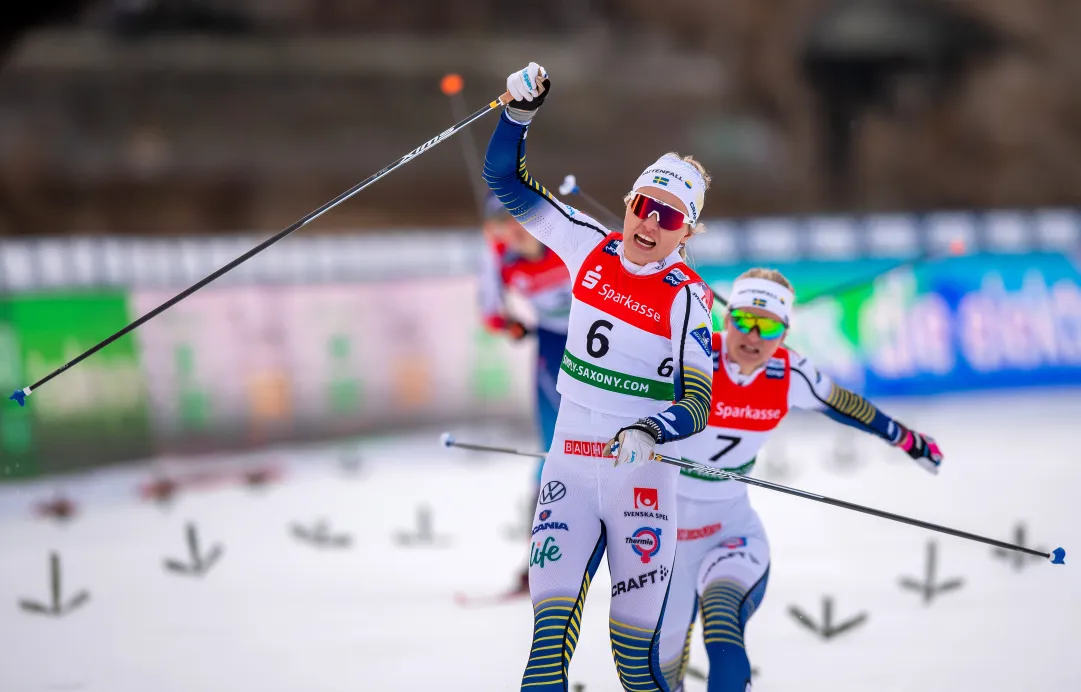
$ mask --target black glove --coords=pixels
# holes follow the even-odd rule
[[[529,336],[531,332],[527,326],[516,320],[511,319],[506,322],[505,330],[509,336],[516,341],[520,341]]]

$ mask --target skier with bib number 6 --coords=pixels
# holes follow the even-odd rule
[[[520,224],[564,260],[573,284],[568,336],[557,384],[561,397],[553,444],[545,460],[533,528],[529,580],[535,622],[533,641],[521,688],[533,692],[563,692],[569,688],[568,667],[577,642],[582,608],[591,581],[606,550],[612,581],[625,587],[610,605],[610,636],[617,672],[624,690],[669,692],[659,665],[658,639],[675,555],[677,467],[651,461],[655,451],[678,456],[677,442],[705,428],[711,383],[710,308],[713,294],[681,258],[684,244],[703,227],[698,223],[709,178],[695,160],[668,153],[646,168],[633,185],[621,232],[610,232],[588,216],[559,202],[527,172],[525,152],[526,132],[552,86],[542,66],[532,63],[508,77],[507,88],[515,100],[506,107],[488,145],[484,168],[485,181]]]
[[[925,469],[936,474],[943,456],[934,440],[895,421],[860,396],[836,385],[804,357],[783,346],[795,298],[791,283],[778,271],[759,268],[747,271],[734,282],[722,330],[713,334],[713,376],[711,409],[706,430],[680,444],[684,459],[742,474],[751,473],[758,452],[791,408],[817,410],[844,424],[863,430],[900,448]],[[683,469],[678,484],[679,547],[661,635],[661,665],[671,690],[682,690],[694,621],[701,610],[704,642],[709,659],[708,692],[745,692],[750,689],[750,664],[744,645],[744,626],[762,601],[769,575],[770,549],[761,521],[749,503],[746,484]]]

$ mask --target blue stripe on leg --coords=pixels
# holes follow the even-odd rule
[[[759,581],[749,590],[736,581],[724,579],[711,582],[702,596],[703,636],[709,660],[708,692],[744,692],[751,677],[751,666],[745,649],[744,634],[746,623],[762,601],[769,575],[768,568]]]
[[[661,671],[669,688],[673,690],[679,690],[689,662],[690,650],[694,626],[698,611],[699,603],[696,593],[694,604],[684,640],[684,646],[680,655],[661,663]]]
[[[532,692],[565,692],[568,688],[568,669],[580,632],[582,608],[592,579],[595,574],[606,547],[606,532],[602,526],[601,533],[586,569],[577,597],[552,597],[534,604],[534,632],[530,655],[522,681],[522,690]]]

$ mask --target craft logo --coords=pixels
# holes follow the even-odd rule
[[[612,597],[645,587],[659,582],[663,583],[669,574],[668,568],[662,565],[658,570],[654,570],[626,580],[612,583]]]
[[[566,489],[565,485],[558,481],[549,481],[542,489],[539,503],[543,505],[552,503],[563,499],[566,493]]]
[[[677,541],[687,541],[703,539],[714,535],[722,529],[722,523],[717,523],[701,527],[686,529],[678,529],[677,534]]]
[[[547,509],[542,511],[541,511],[538,517],[539,521],[546,521],[552,515],[552,511]]]
[[[594,270],[587,271],[584,276],[581,283],[585,288],[594,289],[601,278],[600,270],[603,268],[599,265],[597,265]]]
[[[689,277],[677,267],[672,269],[664,278],[664,282],[672,286],[677,286],[689,279]]]
[[[667,187],[670,181],[670,179],[666,177],[660,176],[653,176],[652,182],[653,184],[662,186]]]
[[[760,565],[761,563],[753,554],[736,548],[746,545],[745,539],[741,538],[736,538],[732,539],[728,539],[722,543],[720,547],[729,549],[731,551],[716,558],[705,571],[701,578],[701,583],[708,583],[710,574],[721,562],[731,559],[739,559],[748,560],[755,565]]]
[[[555,539],[550,536],[545,538],[543,544],[539,542],[534,542],[532,548],[530,562],[530,566],[537,566],[543,569],[548,562],[554,562],[560,560],[562,556],[559,548],[555,543]]]
[[[709,327],[703,323],[690,332],[690,333],[695,340],[702,348],[706,354],[712,354],[712,344],[711,333]]]
[[[633,550],[641,559],[641,563],[648,564],[651,560],[659,551],[661,544],[661,528],[641,527],[634,532],[631,537],[625,539],[627,543],[631,545]]]
[[[534,535],[539,532],[544,531],[562,530],[569,531],[568,524],[561,522],[544,522],[533,527],[531,535]]]
[[[640,488],[636,487],[634,490],[634,507],[637,509],[646,509],[656,511],[659,509],[658,504],[658,491],[654,488]]]
[[[613,239],[606,245],[603,251],[606,253],[614,256],[618,254],[618,250],[621,241],[618,239]]]
[[[606,442],[595,442],[576,440],[565,440],[564,445],[564,454],[589,457],[600,457],[604,456],[603,452],[606,445]]]

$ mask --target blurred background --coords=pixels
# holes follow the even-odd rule
[[[572,172],[585,193],[613,210],[639,170],[663,150],[695,154],[714,176],[706,211],[710,232],[695,250],[700,269],[718,291],[747,265],[766,263],[787,270],[804,296],[905,264],[879,281],[808,305],[793,338],[847,384],[872,396],[1081,381],[1081,300],[1076,263],[1081,197],[1081,9],[1077,3],[944,0],[557,2],[536,6],[477,0],[397,4],[326,0],[71,0],[24,7],[5,31],[0,74],[0,386],[22,387],[500,94],[507,72],[534,59],[553,73],[557,90],[530,139],[532,172],[553,190]],[[458,419],[529,418],[530,356],[483,330],[475,314],[475,268],[481,244],[474,180],[462,146],[483,155],[493,115],[452,142],[445,142],[54,383],[26,410],[6,406],[0,413],[0,450],[5,478],[177,452],[202,452]],[[457,102],[438,88],[448,71],[465,79]]]
[[[690,244],[696,269],[722,296],[745,268],[764,265],[781,269],[810,301],[798,307],[790,342],[838,380],[938,436],[949,458],[967,439],[1032,436],[1034,447],[1014,451],[1028,463],[1050,453],[1042,472],[1054,479],[1077,455],[1067,422],[1081,396],[1081,3],[1055,0],[557,0],[551,2],[310,0],[49,0],[9,10],[0,44],[0,390],[26,386],[501,94],[508,73],[534,59],[551,72],[554,91],[529,133],[530,170],[554,193],[569,173],[589,197],[621,216],[621,198],[643,167],[667,150],[696,156],[714,176],[704,215],[709,231]],[[440,429],[473,430],[477,439],[537,448],[532,409],[534,346],[486,330],[477,303],[477,274],[484,245],[472,157],[481,157],[497,115],[488,116],[34,393],[26,408],[0,406],[0,486],[20,515],[70,513],[87,501],[86,472],[123,471],[116,494],[161,497],[175,480],[197,488],[207,477],[183,473],[248,459],[266,473],[242,476],[253,485],[282,470],[267,459],[303,467],[313,449],[330,450],[335,463],[359,465],[358,443],[397,434],[416,443],[399,463],[437,454],[435,435]],[[1058,525],[1081,525],[1073,502],[1031,487],[1026,501],[970,502],[961,526],[1005,534],[1018,504],[1040,505]],[[22,524],[27,565],[42,563],[43,535]],[[464,88],[453,98],[439,88],[446,73],[460,74]],[[965,485],[912,511],[957,504]],[[604,220],[589,201],[572,192],[560,199]],[[531,472],[524,468],[508,485],[528,496]],[[1032,415],[1025,432],[1009,430],[1011,411]],[[525,633],[508,657],[517,675]],[[1002,642],[983,653],[1013,659]],[[1040,689],[1073,689],[1062,676]],[[979,417],[958,401],[983,402]]]

